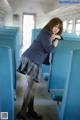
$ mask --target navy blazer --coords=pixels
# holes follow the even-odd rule
[[[49,55],[52,50],[55,49],[50,39],[51,35],[50,36],[50,32],[45,29],[42,29],[36,39],[37,40],[34,40],[30,47],[23,53],[23,56],[28,58],[34,62],[35,64],[40,65],[44,63],[47,64],[45,62],[47,58],[47,62],[49,62]]]

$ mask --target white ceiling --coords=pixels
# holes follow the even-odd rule
[[[5,12],[9,11],[7,12],[11,11],[11,7],[7,0],[0,0],[0,10],[7,11]]]
[[[43,11],[42,12],[42,13],[46,13],[51,11],[56,8],[59,7],[59,3],[57,2],[60,0],[8,0],[10,4],[14,11],[18,10],[20,6],[22,10],[22,6],[25,6],[27,11],[26,11],[27,13],[29,9],[29,12],[37,12],[35,13]]]
[[[47,21],[52,17],[57,15],[58,16],[62,15],[61,14],[61,10],[64,14],[66,13],[73,12],[73,9],[72,11],[70,10],[71,8],[70,9],[68,8],[73,5],[68,4],[61,4],[60,5],[59,0],[0,0],[0,10],[2,9],[9,13],[10,11],[14,13],[14,14],[16,13],[20,15],[21,14],[22,16],[22,13],[36,13],[37,17],[38,24],[40,23],[44,23],[44,21]],[[67,12],[66,10],[65,8],[67,8]],[[76,7],[77,9],[77,6]],[[80,6],[79,7],[80,9]]]
[[[54,10],[63,6],[63,4],[59,4],[59,0],[0,0],[0,9],[2,9],[6,11],[7,12],[9,12],[11,10],[15,13],[19,12],[18,13],[22,12],[31,13],[35,13],[39,16],[40,16],[44,15],[52,11],[54,11]]]

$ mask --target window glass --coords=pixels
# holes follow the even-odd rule
[[[66,31],[67,29],[67,21],[65,21],[67,20],[63,21],[63,31]]]
[[[76,26],[75,31],[77,35],[80,35],[80,19],[77,19],[76,22]]]
[[[70,20],[68,22],[68,30],[66,30],[70,33],[72,33],[73,26],[73,22],[74,21]]]

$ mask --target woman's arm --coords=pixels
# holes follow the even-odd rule
[[[38,37],[39,40],[41,45],[45,52],[50,53],[50,51],[54,48],[53,45],[53,44],[50,37],[50,33],[46,30],[42,30]]]
[[[58,40],[57,39],[53,42],[53,46],[56,47],[58,46]]]
[[[51,36],[51,40],[53,44],[54,47],[57,47],[58,45],[58,39],[60,39],[60,36],[53,34]]]

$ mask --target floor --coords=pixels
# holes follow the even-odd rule
[[[41,80],[40,83],[36,83],[37,89],[35,97],[35,102],[34,100],[35,106],[35,111],[36,111],[43,116],[43,120],[58,120],[58,118],[57,115],[58,117],[56,110],[57,112],[56,108],[57,110],[57,106],[56,102],[55,102],[51,99],[49,94],[48,91],[48,82],[43,80]],[[23,100],[23,96],[25,88],[25,87],[27,84],[27,82],[25,76],[23,76],[17,73],[17,88],[16,93],[17,97],[15,103],[15,113],[16,115],[19,111],[21,107]]]

